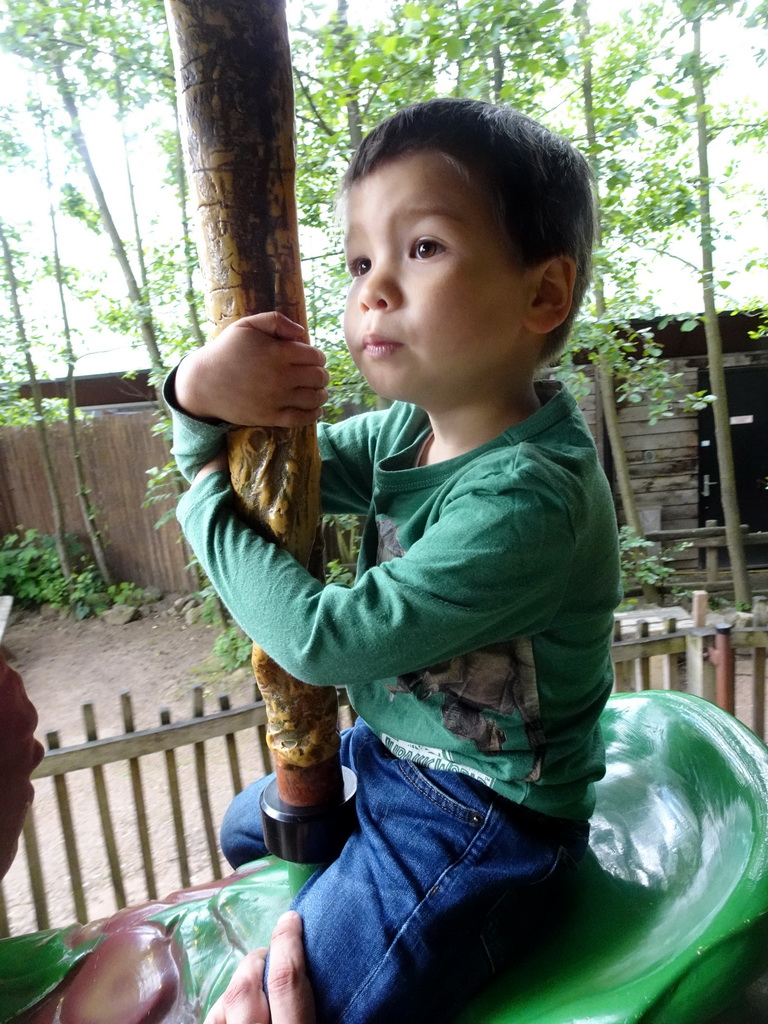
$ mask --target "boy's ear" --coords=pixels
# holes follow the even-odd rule
[[[561,324],[569,314],[572,304],[576,270],[575,262],[570,256],[552,258],[533,269],[532,295],[526,318],[526,325],[534,334],[547,334]]]

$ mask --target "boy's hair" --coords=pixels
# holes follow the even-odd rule
[[[487,186],[495,215],[512,246],[513,255],[525,269],[557,256],[572,256],[577,267],[571,311],[565,321],[550,333],[541,358],[542,363],[553,362],[562,350],[590,280],[595,221],[593,175],[585,158],[572,144],[520,112],[473,99],[439,98],[408,106],[380,123],[366,136],[351,161],[342,182],[340,194],[346,196],[351,186],[386,162],[420,151],[434,150],[451,158],[476,181]]]

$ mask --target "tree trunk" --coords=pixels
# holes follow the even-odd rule
[[[606,430],[613,457],[615,472],[626,523],[638,537],[644,537],[645,533],[632,487],[629,465],[621,431],[612,373],[598,354],[595,366],[599,396],[598,407],[602,407]],[[599,193],[599,167],[594,156],[597,150],[597,141],[593,107],[592,66],[590,43],[591,29],[586,2],[578,5],[580,44],[584,60],[582,83],[585,122],[591,163],[597,186],[597,198],[595,248],[600,249],[603,243]],[[593,286],[597,318],[605,317],[607,309],[603,284],[600,274],[596,272]],[[642,586],[644,599],[649,603],[656,604],[661,600],[657,588],[645,582]]]
[[[492,47],[493,92],[493,102],[498,104],[501,99],[501,94],[504,83],[504,60],[499,43],[494,43]]]
[[[136,255],[139,268],[140,285],[143,293],[143,306],[148,306],[150,301],[148,276],[146,266],[134,184],[129,151],[128,139],[125,129],[122,84],[118,73],[114,77],[116,98],[118,110],[118,119],[123,150],[124,163],[136,250]]]
[[[86,140],[81,128],[77,106],[62,67],[58,64],[55,68],[58,90],[71,123],[72,136],[77,150],[82,160],[93,191],[102,221],[109,236],[114,254],[121,268],[140,329],[142,340],[149,356],[152,367],[159,374],[163,374],[165,370],[156,337],[151,314],[148,313],[124,246],[110,211],[99,179],[92,162]]]
[[[196,302],[195,289],[193,277],[193,251],[190,235],[190,228],[187,207],[188,202],[187,187],[184,164],[184,156],[177,110],[176,115],[176,132],[175,136],[176,146],[174,166],[177,188],[181,220],[185,283],[184,296],[187,307],[191,333],[196,345],[201,346],[205,344],[205,338],[201,325]]]
[[[363,138],[362,120],[359,102],[356,95],[350,95],[346,103],[347,120],[350,143],[350,151],[355,152],[359,147]],[[340,49],[343,49],[343,33],[349,27],[348,14],[348,0],[337,0],[337,15],[341,28]]]
[[[2,223],[0,220],[0,245],[2,249],[11,306],[16,326],[18,340],[23,353],[28,373],[33,404],[37,415],[35,424],[40,446],[44,474],[54,522],[54,541],[61,570],[67,584],[71,586],[72,570],[66,545],[63,508],[59,489],[56,480],[43,412],[42,393],[37,379],[35,367],[30,351],[30,345],[26,334],[25,323],[18,298],[18,283],[15,272],[12,252]]]
[[[149,357],[151,366],[158,378],[162,379],[167,372],[157,340],[154,323],[147,296],[143,295],[142,288],[136,279],[125,248],[111,214],[101,183],[95,170],[81,126],[76,102],[61,65],[55,65],[55,71],[58,90],[71,123],[72,136],[77,150],[82,160],[94,194],[103,225],[109,236],[114,254],[122,270],[128,293],[140,331],[142,340]],[[182,542],[188,554],[188,571],[195,587],[199,587],[199,575],[191,560],[191,553],[186,542],[182,536]],[[179,497],[181,493],[181,481],[173,478],[172,485]],[[157,394],[160,407],[165,408],[159,388]],[[137,227],[137,244],[141,252],[141,240]],[[136,208],[131,195],[132,206],[135,218]],[[143,255],[140,261],[143,270]]]
[[[693,81],[697,111],[698,183],[704,314],[704,323],[710,380],[710,390],[715,399],[713,407],[717,457],[727,546],[734,586],[735,602],[748,607],[751,602],[751,590],[747,571],[737,493],[721,337],[715,302],[713,250],[714,246],[710,199],[710,182],[708,160],[709,132],[705,90],[701,66],[701,21],[697,18],[692,23],[694,39]]]
[[[67,419],[72,455],[76,487],[76,494],[84,527],[95,562],[105,585],[111,585],[112,580],[90,500],[80,447],[78,427],[76,417],[76,400],[74,375],[76,362],[72,344],[58,240],[58,233],[54,206],[47,136],[45,125],[41,117],[40,127],[43,134],[46,182],[49,198],[49,214],[52,236],[54,269],[61,311],[64,342],[64,351],[67,367],[66,387],[67,391]]]
[[[187,120],[191,188],[196,196],[203,237],[201,260],[207,280],[209,314],[217,332],[241,316],[275,308],[306,327],[294,194],[293,95],[289,45],[283,5],[273,0],[223,0],[214,7],[205,0],[166,0],[179,85],[182,120]],[[320,461],[313,427],[295,430],[247,428],[231,434],[230,467],[241,515],[263,534],[283,546],[305,565],[317,560]],[[254,672],[267,705],[269,743],[274,753],[281,797],[293,805],[317,804],[336,796],[341,788],[336,692],[333,688],[310,687],[293,678],[255,645],[253,660]]]

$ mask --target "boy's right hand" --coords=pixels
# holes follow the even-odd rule
[[[270,312],[242,318],[227,327],[216,339],[190,354],[178,366],[175,383],[176,400],[183,410],[198,418],[220,420],[243,426],[299,427],[315,423],[328,396],[326,385],[329,379],[323,353],[306,343],[304,329],[278,312]]]

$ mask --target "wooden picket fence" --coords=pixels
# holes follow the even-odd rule
[[[648,621],[638,621],[633,636],[623,636],[618,621],[612,651],[616,693],[653,689],[682,690],[716,703],[737,717],[761,739],[765,740],[766,651],[768,647],[768,627],[732,629],[724,625],[679,629],[675,618],[661,622],[658,632],[652,632]],[[719,671],[717,650],[724,635],[727,639],[726,644],[731,662]]]
[[[47,752],[36,772],[36,801],[25,826],[20,853],[0,889],[0,937],[107,916],[118,908],[158,898],[172,891],[222,876],[222,859],[217,840],[217,826],[230,799],[247,784],[272,769],[266,738],[266,716],[263,702],[255,700],[234,710],[226,696],[220,697],[217,712],[205,714],[202,686],[192,689],[192,718],[171,723],[169,711],[161,710],[157,728],[135,730],[130,694],[121,694],[124,734],[102,738],[97,737],[93,705],[83,704],[86,743],[61,749],[57,732],[47,733]],[[719,642],[717,628],[681,629],[670,619],[659,628],[640,621],[629,635],[618,630],[613,647],[616,690],[681,689],[714,700],[718,696],[714,649]],[[731,630],[733,684],[724,701],[760,737],[765,738],[765,693],[768,628]],[[344,694],[340,693],[340,726],[349,725],[354,717]]]

